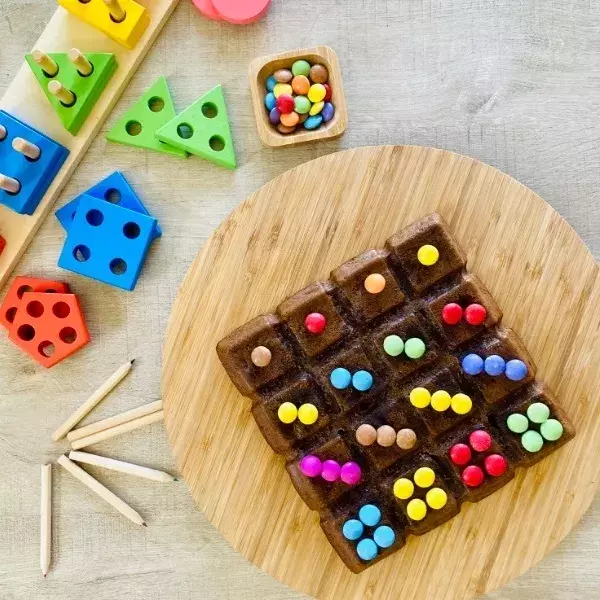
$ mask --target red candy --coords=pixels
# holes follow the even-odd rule
[[[294,111],[295,104],[294,99],[291,95],[287,94],[281,94],[276,100],[276,106],[280,113],[284,114],[288,114]]]
[[[332,96],[332,90],[329,84],[325,83],[322,85],[325,87],[326,93],[324,100],[326,102],[330,101]]]
[[[491,437],[489,433],[483,430],[475,430],[470,434],[469,439],[470,444],[473,449],[478,452],[482,452],[486,451],[491,447],[492,441]]]
[[[482,483],[484,478],[484,474],[481,468],[474,465],[470,465],[464,469],[462,475],[462,479],[465,484],[469,487],[478,487]]]
[[[456,325],[462,319],[463,311],[461,306],[455,303],[446,304],[442,310],[442,319],[446,324],[451,325]]]
[[[484,465],[486,472],[490,475],[496,477],[501,476],[506,471],[508,464],[506,459],[504,456],[497,454],[491,454],[485,458]]]
[[[471,325],[476,326],[481,325],[486,320],[487,316],[487,311],[482,305],[474,303],[467,306],[464,312],[464,316],[466,321]]]
[[[326,326],[326,319],[322,314],[318,313],[310,313],[305,319],[305,326],[307,330],[311,333],[316,335],[321,334],[324,330]]]
[[[450,457],[453,463],[457,465],[464,465],[468,463],[471,459],[471,450],[466,444],[458,443],[453,446],[450,450]]]

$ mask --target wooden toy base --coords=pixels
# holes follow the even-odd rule
[[[600,349],[597,325],[600,318],[600,280],[594,258],[568,224],[540,197],[510,177],[471,158],[436,149],[416,147],[374,147],[346,151],[314,160],[286,173],[253,194],[231,214],[202,249],[190,269],[173,308],[165,348],[162,386],[166,428],[179,466],[197,504],[232,546],[273,577],[308,595],[324,599],[464,599],[492,591],[523,572],[547,555],[580,520],[597,490],[600,479],[599,381],[591,363]],[[370,247],[379,247],[393,233],[433,210],[442,213],[468,257],[469,269],[481,278],[504,311],[504,324],[517,330],[537,364],[539,377],[548,383],[578,430],[575,440],[528,471],[520,470],[509,485],[476,505],[467,504],[456,518],[420,538],[410,537],[405,548],[357,576],[349,572],[320,531],[317,514],[309,510],[292,487],[281,460],[269,449],[250,414],[250,402],[236,391],[217,358],[214,346],[223,336],[252,317],[272,309],[282,299],[318,278],[326,278],[332,268]]]

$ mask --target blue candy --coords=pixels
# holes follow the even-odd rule
[[[323,116],[320,114],[314,115],[309,117],[304,123],[305,129],[309,130],[313,130],[317,128],[322,124],[323,120]]]
[[[368,371],[360,370],[355,373],[352,378],[352,383],[353,387],[359,391],[363,392],[368,390],[372,387],[373,381],[373,377]]]
[[[330,121],[334,116],[335,112],[335,108],[333,104],[329,102],[326,102],[320,114],[322,114],[321,115],[323,119],[323,123],[326,123]]]
[[[331,372],[330,377],[330,381],[333,387],[340,390],[346,389],[350,386],[352,379],[350,372],[344,368],[336,368]]]
[[[369,561],[373,560],[377,555],[378,551],[376,543],[372,539],[367,538],[360,541],[357,545],[356,551],[358,555],[362,560]]]
[[[277,81],[274,76],[271,76],[267,78],[266,83],[266,88],[268,92],[273,92],[274,88],[277,83]]]
[[[392,528],[384,525],[379,527],[375,530],[373,534],[373,538],[378,547],[387,548],[393,545],[395,541],[395,534]]]
[[[491,376],[498,376],[505,372],[505,362],[503,358],[497,355],[490,355],[485,359],[484,368],[486,373]]]
[[[469,375],[478,375],[483,371],[484,367],[484,361],[479,355],[475,354],[468,354],[463,358],[462,363],[462,367],[463,371]]]
[[[276,100],[275,96],[273,92],[269,92],[265,97],[265,104],[266,108],[270,111],[276,106]]]
[[[376,505],[368,504],[361,507],[359,511],[359,518],[362,523],[367,526],[373,527],[378,524],[381,518],[381,512]]]
[[[514,359],[507,362],[505,368],[505,374],[507,378],[513,381],[520,381],[526,377],[528,372],[526,364],[522,360]]]
[[[359,520],[355,519],[350,519],[344,523],[342,530],[344,537],[349,540],[354,541],[360,538],[364,531],[364,526]]]

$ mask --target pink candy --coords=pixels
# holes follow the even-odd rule
[[[311,478],[316,477],[322,474],[324,464],[322,464],[319,458],[313,455],[308,455],[301,460],[300,465],[300,469],[302,473],[306,476]],[[331,462],[330,460],[325,462]]]
[[[357,463],[353,462],[346,462],[341,468],[341,480],[345,483],[349,485],[356,485],[360,481],[362,473],[360,467]]]
[[[323,462],[323,467],[321,475],[326,481],[333,482],[339,479],[341,469],[339,463],[333,460],[327,460]]]
[[[329,482],[334,482],[340,479],[344,483],[348,485],[356,485],[360,481],[362,474],[360,466],[354,462],[346,462],[341,468],[337,461],[331,460],[326,460],[323,462],[316,456],[312,455],[308,455],[301,460],[299,466],[302,473],[306,476],[312,478],[321,475],[323,479]]]

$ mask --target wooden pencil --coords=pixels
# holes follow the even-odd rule
[[[46,464],[41,466],[41,494],[40,517],[40,565],[42,573],[45,578],[48,573],[50,568],[51,558],[52,533],[51,529],[52,515],[52,464]]]
[[[161,410],[150,414],[121,424],[117,426],[73,441],[71,444],[73,450],[77,450],[134,430],[153,423],[163,420],[165,411]]]
[[[173,482],[177,479],[168,473],[150,468],[89,453],[76,451],[69,452],[69,459],[76,462],[89,464],[100,467],[119,472],[144,478],[159,482]]]
[[[105,419],[71,431],[67,434],[67,438],[70,442],[116,426],[136,419],[143,416],[162,410],[162,400],[153,402]]]
[[[56,429],[52,436],[52,441],[57,441],[64,437],[74,427],[105,397],[109,394],[130,371],[135,359],[133,359],[122,366],[76,410],[70,416],[65,422]]]
[[[58,463],[65,468],[68,472],[94,492],[118,511],[133,522],[138,525],[146,526],[146,524],[141,516],[132,508],[102,484],[77,465],[72,462],[65,454],[58,459]]]

